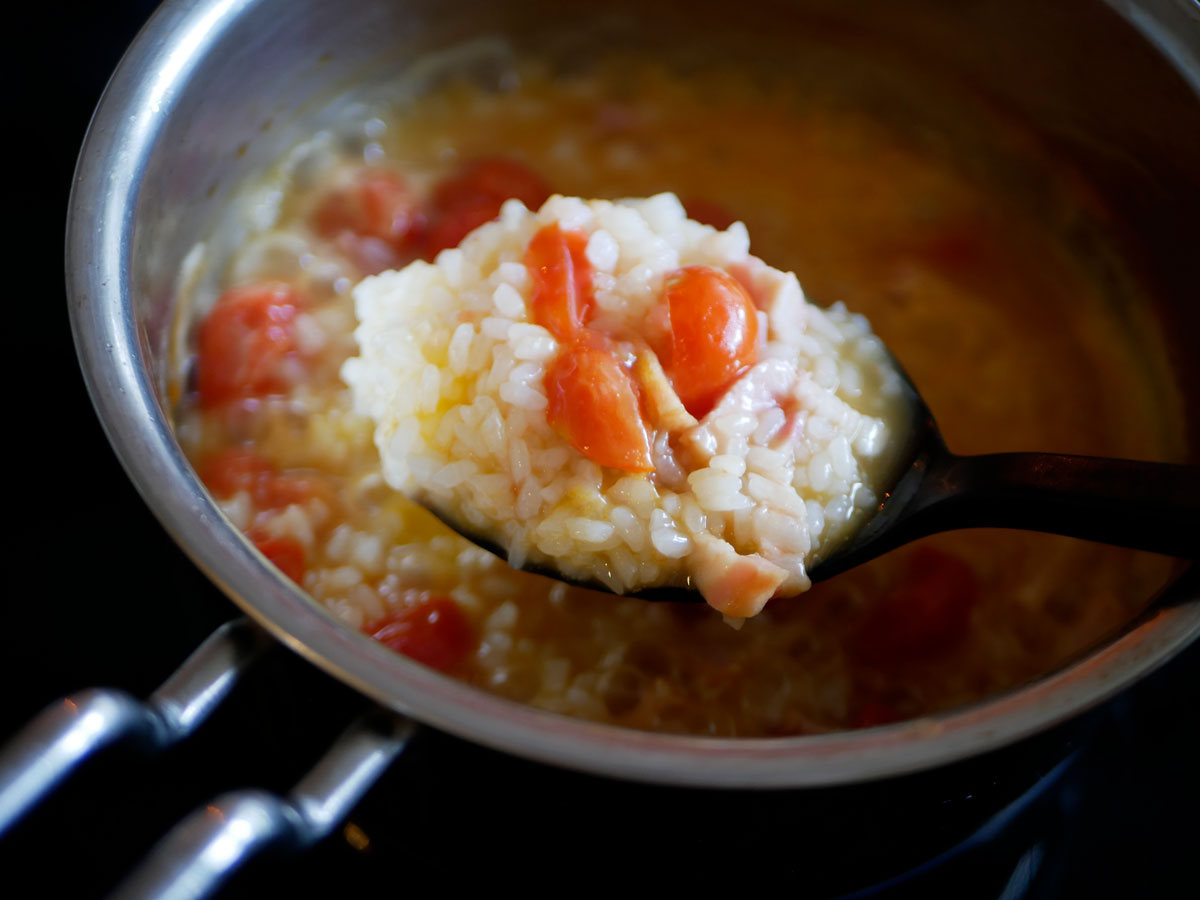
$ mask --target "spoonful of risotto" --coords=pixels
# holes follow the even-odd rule
[[[360,353],[342,369],[359,409],[374,420],[384,476],[392,487],[419,502],[460,533],[507,558],[510,564],[618,593],[670,600],[703,600],[734,620],[754,616],[772,599],[804,593],[812,584],[924,535],[953,528],[995,526],[1040,530],[1184,556],[1200,549],[1200,467],[1037,454],[958,457],[948,452],[923,401],[866,321],[838,304],[825,310],[807,302],[796,278],[750,255],[747,230],[738,222],[723,231],[690,220],[673,194],[648,199],[613,202],[553,197],[535,214],[516,201],[436,259],[367,278],[355,288]]]

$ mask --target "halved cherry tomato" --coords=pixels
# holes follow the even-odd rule
[[[532,238],[523,259],[533,282],[531,309],[533,320],[563,341],[571,340],[586,323],[594,303],[593,273],[585,253],[588,237],[583,231],[565,231],[555,222],[540,229]]]
[[[689,266],[670,274],[666,280],[663,297],[666,311],[666,332],[652,339],[652,345],[684,406],[697,418],[707,413],[736,378],[756,362],[758,326],[756,310],[751,297],[737,280],[723,271],[705,266]]]
[[[438,184],[433,193],[433,222],[425,245],[424,258],[431,261],[441,250],[457,246],[468,233],[497,217],[504,202],[514,197],[531,209],[537,210],[551,193],[547,184],[526,166],[513,160],[498,158],[482,158],[467,162],[461,168]]]
[[[394,650],[440,671],[448,672],[458,667],[474,646],[474,635],[469,621],[452,598],[440,595],[425,595],[414,605],[406,607],[382,619],[366,624],[364,632]]]
[[[497,212],[504,201],[511,198],[519,199],[530,210],[537,210],[551,194],[550,188],[543,179],[522,163],[509,159],[494,157],[469,160],[453,174],[440,182],[435,189],[433,199],[438,209],[446,210],[475,205],[484,200],[495,202]]]
[[[414,245],[423,233],[423,215],[416,199],[403,179],[395,173],[384,169],[365,168],[356,173],[350,184],[333,189],[317,208],[313,216],[313,226],[320,236],[332,239],[347,232],[363,237],[378,239],[399,251]]]
[[[440,215],[429,230],[423,256],[428,261],[432,261],[442,250],[458,246],[468,233],[498,217],[501,203],[491,200],[484,200],[474,204],[457,207]]]
[[[199,476],[215,497],[228,498],[243,490],[253,495],[257,492],[262,482],[276,476],[277,470],[272,464],[256,453],[239,447],[230,447],[221,450],[203,460],[198,467]]]
[[[852,651],[864,661],[883,664],[900,663],[941,655],[965,639],[969,628],[971,612],[979,598],[979,582],[970,566],[961,559],[931,547],[918,547],[910,556],[903,580],[884,595],[870,612],[852,641]]]
[[[251,538],[257,549],[285,575],[298,584],[302,584],[306,563],[306,554],[303,546],[295,539],[288,537],[273,537],[262,535],[256,537],[251,534]]]
[[[544,383],[548,399],[547,420],[571,446],[598,464],[631,472],[647,472],[653,469],[649,440],[641,414],[638,394],[632,378],[609,350],[586,341],[578,341],[562,350],[546,373]]]
[[[196,365],[196,383],[200,407],[213,408],[235,400],[265,396],[285,391],[288,387],[282,364],[297,352],[293,328],[301,298],[288,284],[272,282],[231,289],[221,296],[199,329]]]
[[[282,472],[274,465],[254,452],[238,447],[232,447],[220,451],[206,458],[198,467],[200,478],[217,498],[229,498],[242,491],[249,493],[256,510],[268,510],[283,509],[292,504],[303,503],[315,497],[328,498],[332,493],[330,485],[320,476],[296,472]]]
[[[314,498],[319,498],[328,503],[332,502],[334,492],[332,486],[327,480],[316,474],[296,472],[282,472],[272,479],[261,485],[255,497],[258,507],[265,510],[283,509],[290,505],[305,503]]]
[[[720,204],[701,198],[689,198],[683,203],[689,219],[712,226],[720,230],[725,230],[737,221],[737,217]]]

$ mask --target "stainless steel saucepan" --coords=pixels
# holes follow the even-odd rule
[[[174,440],[167,388],[182,259],[208,233],[243,179],[320,126],[343,94],[366,82],[384,82],[431,51],[483,36],[502,36],[520,49],[550,35],[570,52],[613,41],[651,52],[656,45],[759,47],[767,60],[809,23],[869,35],[931,61],[1020,114],[1103,189],[1145,251],[1142,264],[1173,333],[1194,336],[1174,361],[1180,383],[1192,389],[1186,426],[1192,447],[1200,447],[1200,362],[1197,358],[1200,210],[1200,7],[1192,0],[1075,0],[1053,4],[983,0],[967,4],[863,2],[792,2],[655,4],[608,1],[600,13],[537,0],[452,5],[432,0],[330,3],[319,0],[169,0],[143,29],[117,70],[96,113],[79,160],[69,214],[67,265],[70,311],[81,364],[100,418],[132,481],[171,535],[255,624],[225,628],[146,703],[112,691],[85,692],[49,710],[0,758],[0,825],[26,807],[88,752],[133,729],[163,744],[182,737],[217,703],[262,642],[263,631],[395,713],[383,727],[373,721],[354,727],[288,801],[248,792],[227,799],[220,819],[185,822],[129,887],[129,896],[200,896],[252,849],[284,829],[311,840],[333,825],[401,747],[411,722],[425,723],[495,748],[544,762],[629,779],[688,785],[754,788],[837,785],[933,768],[1016,741],[1076,715],[1142,677],[1200,635],[1200,592],[1192,571],[1122,635],[1072,665],[1006,695],[957,711],[866,731],[773,739],[714,739],[639,732],[556,716],[503,700],[433,672],[342,626],[265,563],[214,505]]]

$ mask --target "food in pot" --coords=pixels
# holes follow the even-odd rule
[[[884,104],[864,102],[854,87],[764,87],[721,73],[687,75],[625,64],[565,77],[516,68],[500,90],[452,80],[389,105],[362,106],[352,127],[315,134],[244,191],[222,227],[188,261],[188,283],[197,285],[176,425],[181,442],[224,512],[266,556],[346,626],[479,688],[550,711],[640,729],[743,736],[811,733],[879,724],[968,703],[1051,670],[1129,621],[1172,571],[1169,560],[1047,535],[986,530],[939,535],[767,606],[737,631],[705,605],[659,604],[585,590],[511,568],[458,536],[387,483],[374,440],[375,422],[357,410],[341,367],[359,353],[352,288],[365,277],[437,255],[500,216],[426,272],[431,278],[470,256],[470,242],[503,232],[508,198],[537,211],[551,194],[602,198],[679,196],[691,215],[723,230],[703,234],[740,252],[752,234],[753,255],[797,276],[811,302],[863,314],[921,388],[951,447],[965,453],[1029,449],[1166,459],[1180,451],[1176,390],[1154,361],[1165,357],[1156,327],[1123,292],[1137,289],[1114,254],[1098,275],[1079,248],[1104,246],[1103,209],[1083,182],[1044,154],[1030,134],[967,97],[937,95],[931,112],[914,98],[939,89],[924,83]],[[723,379],[691,396],[655,353],[686,413],[701,420]],[[619,481],[639,473],[598,463],[572,447],[574,474]],[[822,313],[843,332],[866,334],[848,312]],[[669,558],[648,538],[640,561]],[[854,378],[837,371],[840,399]],[[722,268],[719,258],[682,261]],[[682,535],[691,540],[681,496]]]
[[[750,255],[747,230],[738,223],[723,231],[690,220],[673,194],[643,200],[591,201],[555,196],[534,213],[517,201],[436,259],[368,278],[354,289],[360,351],[341,370],[359,409],[377,422],[375,437],[387,483],[470,532],[504,548],[511,565],[531,563],[623,593],[665,585],[694,586],[711,605],[733,619],[756,615],[772,597],[792,597],[810,588],[805,566],[862,526],[885,489],[906,411],[900,380],[884,348],[863,320],[838,305],[825,312],[805,300],[797,280]]]

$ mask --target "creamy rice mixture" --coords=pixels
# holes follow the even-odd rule
[[[356,407],[377,422],[376,440],[388,484],[505,550],[510,565],[536,564],[623,593],[664,585],[695,585],[709,603],[730,617],[754,616],[773,597],[793,597],[810,587],[805,565],[861,526],[888,485],[888,450],[903,443],[905,408],[899,377],[865,321],[838,306],[826,312],[806,302],[796,278],[750,256],[748,234],[739,222],[722,231],[690,220],[674,194],[642,200],[590,201],[554,196],[536,214],[508,200],[497,222],[486,224],[436,259],[368,278],[355,289],[360,355],[346,362],[342,375],[355,391]],[[669,377],[647,339],[669,286],[685,284],[685,274],[702,290],[714,286],[753,323],[743,371],[726,379],[707,413],[703,396],[692,397],[684,376]],[[527,257],[539,235],[551,241],[576,234],[590,301],[586,326],[563,324],[542,310]],[[564,370],[585,404],[597,378],[608,390],[578,434],[562,435],[551,394],[564,388],[553,377]],[[594,441],[623,414],[629,419],[628,445],[618,446],[612,465]],[[565,304],[572,285],[555,283],[544,301]],[[613,398],[618,389],[628,391],[627,409]],[[580,357],[604,367],[593,375]],[[671,382],[689,396],[690,412]]]
[[[968,105],[945,119],[970,137],[927,133],[845,98],[767,90],[725,77],[639,71],[632,91],[628,69],[555,79],[528,70],[496,90],[452,82],[394,107],[365,108],[355,128],[319,135],[297,148],[231,211],[232,256],[203,258],[215,284],[197,295],[177,418],[179,438],[220,505],[262,552],[344,624],[480,688],[545,709],[637,728],[729,736],[809,733],[877,724],[959,705],[1018,684],[1063,662],[1128,621],[1172,570],[1159,557],[1042,535],[979,530],[930,538],[767,608],[737,632],[704,605],[655,604],[588,591],[515,570],[454,534],[386,483],[370,418],[358,412],[340,370],[358,352],[352,287],[366,276],[435,255],[499,212],[503,193],[536,210],[552,194],[615,198],[676,192],[691,215],[744,242],[733,220],[745,221],[756,256],[798,276],[809,299],[864,314],[921,388],[953,449],[963,453],[1030,449],[1167,459],[1180,449],[1171,427],[1173,390],[1148,361],[1162,357],[1152,324],[1113,314],[1106,290],[1061,239],[1099,209],[1078,179],[1062,178],[1020,129]],[[957,148],[993,145],[1007,168]],[[859,327],[850,313],[831,312],[842,330]],[[1004,181],[1015,170],[1026,194]]]

